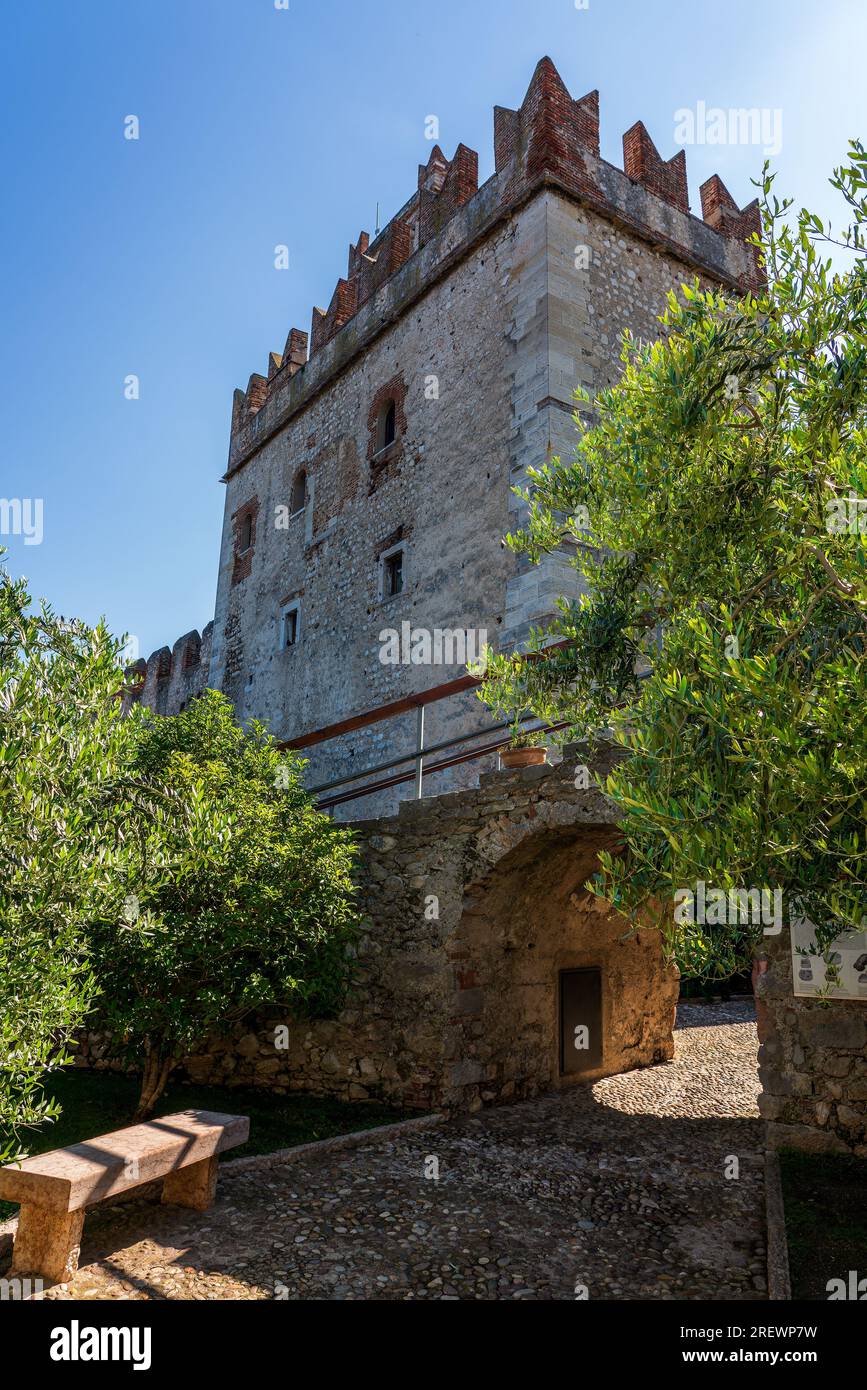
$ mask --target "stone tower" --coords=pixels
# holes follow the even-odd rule
[[[374,239],[361,231],[327,309],[314,308],[310,335],[293,327],[282,353],[270,352],[266,375],[254,374],[234,398],[214,623],[141,662],[137,697],[161,712],[174,713],[207,685],[226,692],[241,719],[259,718],[288,742],[461,676],[481,633],[500,650],[520,644],[575,580],[564,554],[527,568],[500,543],[521,518],[513,489],[531,467],[574,449],[573,389],[580,384],[593,394],[617,380],[621,330],[654,339],[667,294],[698,274],[704,282],[741,293],[758,283],[757,254],[745,241],[760,227],[757,203],[740,210],[717,175],[700,187],[702,218],[690,214],[685,154],[664,161],[640,120],[623,137],[623,170],[600,158],[598,92],[573,100],[549,58],[539,61],[521,108],[494,110],[495,173],[479,188],[476,153],[460,144],[450,160],[434,145],[411,197]],[[408,711],[388,721],[358,727],[310,748],[310,786],[384,762],[414,747],[415,713]],[[427,707],[426,746],[491,723],[472,690]],[[388,634],[406,631],[462,633],[405,661],[388,659]],[[427,795],[471,784],[490,761],[456,765],[425,780]],[[407,783],[348,804],[352,817],[380,814],[414,789]]]

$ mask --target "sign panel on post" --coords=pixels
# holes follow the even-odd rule
[[[795,996],[867,1001],[867,930],[847,933],[839,937],[821,954],[815,954],[815,929],[812,923],[803,920],[792,923],[791,940],[794,991]]]

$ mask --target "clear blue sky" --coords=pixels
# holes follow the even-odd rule
[[[674,112],[684,106],[765,107],[783,112],[780,185],[821,213],[837,208],[824,180],[854,134],[867,138],[867,4],[852,0],[592,0],[584,11],[571,0],[290,0],[286,12],[263,0],[31,0],[4,6],[0,138],[4,186],[1,367],[4,436],[0,497],[44,498],[44,540],[36,546],[10,536],[8,564],[67,616],[106,617],[114,630],[138,636],[143,656],[213,615],[232,390],[282,348],[290,326],[309,329],[312,305],[327,306],[351,239],[373,226],[377,199],[385,221],[414,190],[417,164],[430,154],[423,121],[435,113],[447,156],[460,140],[480,151],[480,181],[492,172],[492,106],[519,104],[537,59],[548,52],[575,96],[600,89],[602,154],[621,165],[621,133],[641,117],[665,157],[675,153]],[[703,179],[718,171],[740,204],[750,200],[763,153],[754,147],[701,145],[686,150],[693,208]],[[140,117],[140,140],[123,139],[124,116]],[[290,270],[273,268],[277,243],[290,246]],[[140,400],[124,400],[124,377],[140,377]]]

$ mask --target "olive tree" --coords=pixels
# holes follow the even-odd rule
[[[14,579],[0,566],[0,983],[0,1157],[8,1157],[19,1148],[22,1129],[54,1117],[58,1108],[44,1096],[43,1077],[69,1060],[69,1040],[90,1006],[96,985],[85,954],[89,925],[94,917],[120,910],[124,804],[116,786],[131,731],[121,718],[117,696],[121,676],[117,643],[104,628],[60,620],[45,603],[34,609],[25,580]]]

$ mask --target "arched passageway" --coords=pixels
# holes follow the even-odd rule
[[[521,1097],[669,1059],[673,1053],[672,1034],[678,990],[676,970],[664,963],[659,933],[651,928],[631,932],[623,919],[583,887],[598,866],[598,853],[617,845],[614,827],[579,824],[529,833],[480,880],[468,885],[452,956],[459,960],[465,986],[477,989],[477,1010],[462,1019],[463,1051],[479,1057],[488,1086],[481,1091],[483,1101]]]
[[[357,824],[362,853],[358,887],[368,926],[359,948],[357,983],[345,1008],[334,1020],[291,1020],[278,1012],[239,1027],[234,1043],[216,1040],[206,1054],[185,1061],[196,1081],[247,1083],[362,1100],[375,1097],[410,1108],[474,1110],[671,1057],[677,975],[663,963],[660,936],[650,929],[633,932],[584,889],[602,847],[616,843],[615,810],[596,785],[576,785],[577,753],[559,764],[483,775],[478,788],[400,805],[399,815]],[[593,771],[601,779],[609,766],[601,758]],[[280,1027],[284,1046],[275,1049],[275,1026]]]

